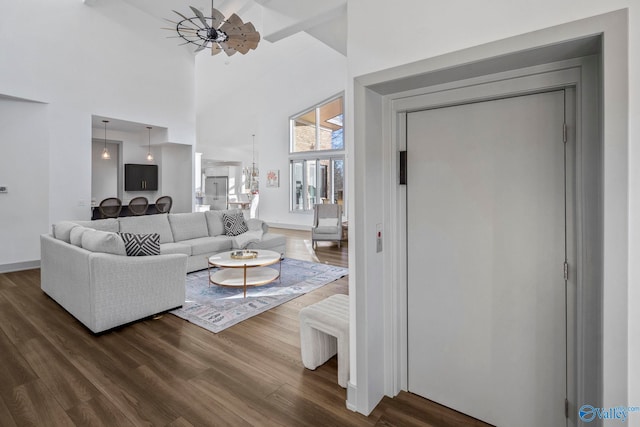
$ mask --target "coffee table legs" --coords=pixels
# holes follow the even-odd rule
[[[243,280],[244,280],[243,286],[244,292],[244,297],[246,300],[247,286],[247,266],[245,263],[243,268],[244,272],[244,276]]]

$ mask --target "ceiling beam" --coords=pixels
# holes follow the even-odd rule
[[[218,5],[216,3],[214,7],[223,13],[227,17],[233,13],[235,13],[241,16],[255,5],[256,2],[252,0],[224,0]]]
[[[283,26],[277,30],[270,32],[264,36],[264,39],[270,42],[276,42],[299,32],[308,30],[322,24],[342,17],[346,10],[346,5],[341,5],[327,10],[323,12],[311,16],[305,19],[295,20],[288,25]]]

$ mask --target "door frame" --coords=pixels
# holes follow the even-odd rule
[[[598,203],[591,207],[600,218],[602,228],[598,230],[596,252],[583,254],[584,259],[596,261],[600,265],[599,286],[595,291],[598,322],[592,332],[596,337],[590,344],[591,353],[579,348],[578,360],[583,367],[593,368],[590,372],[579,371],[583,386],[577,392],[586,397],[585,402],[599,407],[629,404],[629,374],[634,367],[629,358],[632,345],[627,338],[630,329],[628,297],[629,287],[629,146],[629,9],[621,9],[389,68],[354,77],[347,91],[348,128],[346,138],[350,174],[359,178],[348,180],[349,191],[353,196],[348,215],[352,219],[357,218],[349,228],[351,269],[349,279],[350,309],[350,377],[347,390],[347,408],[369,415],[384,396],[394,396],[401,391],[400,374],[402,360],[399,356],[402,331],[398,327],[399,304],[394,281],[402,276],[392,258],[399,247],[396,234],[398,230],[397,193],[404,191],[398,184],[398,156],[397,135],[392,132],[391,120],[397,120],[390,108],[391,100],[411,89],[424,88],[469,77],[513,69],[517,66],[541,64],[587,55],[581,48],[586,43],[596,47],[590,54],[600,54],[594,75],[584,74],[581,104],[592,104],[597,110],[597,123],[581,122],[582,137],[596,140],[598,145],[597,158],[583,156],[589,163],[578,167],[598,166],[592,180],[583,184],[597,194]],[[379,224],[382,228],[383,252],[376,252],[376,238]],[[578,300],[578,311],[589,308],[588,293],[583,293],[585,300]],[[578,325],[578,334],[587,333],[591,325]]]
[[[592,92],[596,86],[599,56],[591,56],[547,64],[434,86],[418,91],[411,91],[387,100],[393,155],[406,149],[406,112],[450,106],[563,89],[575,90],[575,124],[567,122],[570,130],[575,129],[575,224],[576,266],[572,266],[569,274],[576,274],[576,289],[570,289],[567,300],[571,305],[569,313],[576,313],[576,317],[568,321],[569,363],[567,373],[570,424],[577,424],[577,408],[585,401],[591,401],[599,379],[593,380],[593,364],[585,361],[586,353],[594,350],[593,343],[586,343],[585,328],[589,325],[597,325],[600,319],[598,303],[601,265],[586,262],[586,254],[601,251],[599,233],[602,228],[600,216],[591,214],[594,206],[601,206],[600,196],[584,191],[587,183],[598,182],[598,186],[602,187],[600,169],[596,162],[600,148],[599,138],[585,137],[586,132],[597,136],[598,112],[596,103],[584,101],[598,96]],[[394,274],[388,297],[397,302],[395,315],[391,317],[390,331],[396,331],[397,346],[393,347],[395,354],[390,355],[397,362],[390,382],[395,389],[408,390],[407,290],[406,239],[407,231],[406,214],[406,187],[394,185],[390,187],[390,195],[396,202],[396,210],[390,214],[391,227],[396,238],[390,249],[393,255],[390,260]],[[590,372],[590,376],[578,375],[578,372]],[[391,175],[395,181],[397,174],[395,169]],[[593,289],[595,294],[584,290]],[[569,113],[573,107],[567,106]]]

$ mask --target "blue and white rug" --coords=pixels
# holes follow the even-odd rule
[[[282,262],[282,270],[280,279],[268,285],[247,288],[247,297],[243,299],[243,289],[208,285],[208,271],[204,270],[188,274],[186,280],[186,301],[182,308],[171,311],[170,313],[213,332],[217,333],[233,325],[307,293],[336,280],[348,274],[348,269],[330,265],[286,258]],[[271,267],[278,268],[277,264]]]

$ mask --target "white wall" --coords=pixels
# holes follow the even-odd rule
[[[0,95],[8,95],[47,103],[49,123],[43,133],[47,139],[40,144],[48,153],[46,173],[40,180],[48,190],[49,200],[39,198],[39,217],[34,222],[23,217],[9,223],[3,221],[0,225],[0,233],[7,228],[30,230],[33,235],[27,241],[34,242],[27,252],[33,254],[39,253],[39,242],[32,237],[43,231],[27,225],[34,223],[49,224],[63,219],[88,218],[91,195],[91,115],[98,115],[143,123],[153,123],[168,128],[167,140],[191,145],[195,143],[193,59],[160,29],[164,24],[120,2],[96,2],[92,7],[79,0],[29,0],[21,2],[4,2],[0,16]],[[24,179],[28,166],[33,164],[32,154],[19,150],[11,160],[17,167],[4,179],[14,182]],[[23,128],[33,131],[41,126],[41,116],[32,120],[23,120]],[[0,265],[15,261],[1,254]],[[25,30],[25,23],[30,28],[39,28],[43,31]],[[148,30],[145,34],[137,31],[141,26]],[[39,259],[30,254],[26,259]]]
[[[0,98],[0,186],[8,186],[8,193],[0,193],[0,259],[0,272],[29,266],[31,262],[39,260],[39,234],[44,233],[49,229],[47,220],[49,196],[47,180],[49,174],[48,121],[48,106],[43,104]]]
[[[629,21],[628,76],[636,76],[640,70],[640,5],[634,0],[614,0],[607,2],[596,0],[550,0],[530,1],[495,0],[489,7],[484,3],[467,1],[441,2],[403,1],[396,7],[391,8],[381,0],[351,0],[348,7],[349,21],[348,63],[350,80],[360,75],[389,68],[541,29],[623,8],[629,8]],[[617,235],[618,225],[605,226],[605,244],[613,248],[605,258],[618,257],[615,242],[622,251],[623,265],[629,265],[621,271],[609,271],[605,284],[605,321],[604,402],[609,405],[639,405],[640,399],[640,265],[640,228],[637,223],[640,212],[640,151],[635,143],[640,136],[640,85],[635,77],[629,80],[628,176],[629,194],[611,194],[621,203],[608,207],[610,214],[629,219],[629,235]],[[365,251],[363,256],[369,265],[376,265],[376,255],[370,248],[367,236],[358,236],[351,248],[350,253]],[[371,37],[379,32],[380,22],[403,24],[390,26],[391,37]],[[611,162],[611,156],[621,159],[627,146],[608,146],[610,155],[605,160]],[[378,212],[356,212],[352,215],[365,215],[365,226],[378,219]],[[368,339],[372,339],[380,352],[385,344],[380,336],[372,334]],[[605,129],[605,139],[617,132],[615,125]],[[383,165],[383,159],[379,157],[370,160],[370,165]],[[631,425],[640,425],[640,416],[630,417]],[[349,126],[353,126],[353,117],[348,110],[346,119]],[[615,114],[619,106],[609,104],[609,114]],[[373,351],[369,342],[369,348],[359,345],[357,351]],[[370,304],[382,304],[379,294]],[[355,289],[355,278],[351,276],[350,291]],[[610,124],[618,121],[615,116],[609,116]],[[376,369],[366,365],[361,372]],[[370,393],[376,392],[377,384],[373,384]],[[615,84],[604,95],[610,96]],[[362,302],[364,297],[358,296],[358,304]],[[623,95],[617,97],[625,103]],[[384,173],[381,166],[378,173]]]
[[[273,44],[263,40],[257,49],[243,56],[237,54],[227,59],[223,54],[212,57],[205,52],[196,58],[197,106],[197,151],[203,152],[203,158],[228,161],[241,161],[250,167],[252,160],[252,134],[255,134],[256,162],[261,174],[259,217],[272,224],[311,226],[312,215],[295,213],[289,213],[289,165],[288,161],[289,145],[289,117],[345,89],[346,58],[305,33],[300,33]],[[266,188],[264,176],[269,169],[280,170],[280,188]]]
[[[158,196],[163,195],[171,196],[173,201],[171,213],[177,213],[192,212],[194,201],[194,194],[193,190],[194,180],[193,167],[194,169],[194,154],[190,145],[170,144],[163,144],[161,148],[160,173],[159,177],[160,183]]]
[[[350,74],[356,76],[420,60],[537,30],[631,6],[638,3],[634,0],[612,0],[605,2],[598,0],[544,0],[532,2],[524,0],[493,0],[490,4],[466,0],[427,2],[416,0],[403,0],[394,7],[383,7],[387,4],[382,0],[349,0],[348,58]],[[371,37],[382,22],[403,24],[390,26],[388,36]]]
[[[119,143],[106,142],[106,146],[112,158],[103,160],[102,156],[105,145],[104,140],[100,141],[94,139],[92,143],[92,175],[91,196],[92,202],[99,204],[101,200],[111,197],[120,197],[118,176],[119,172]]]

